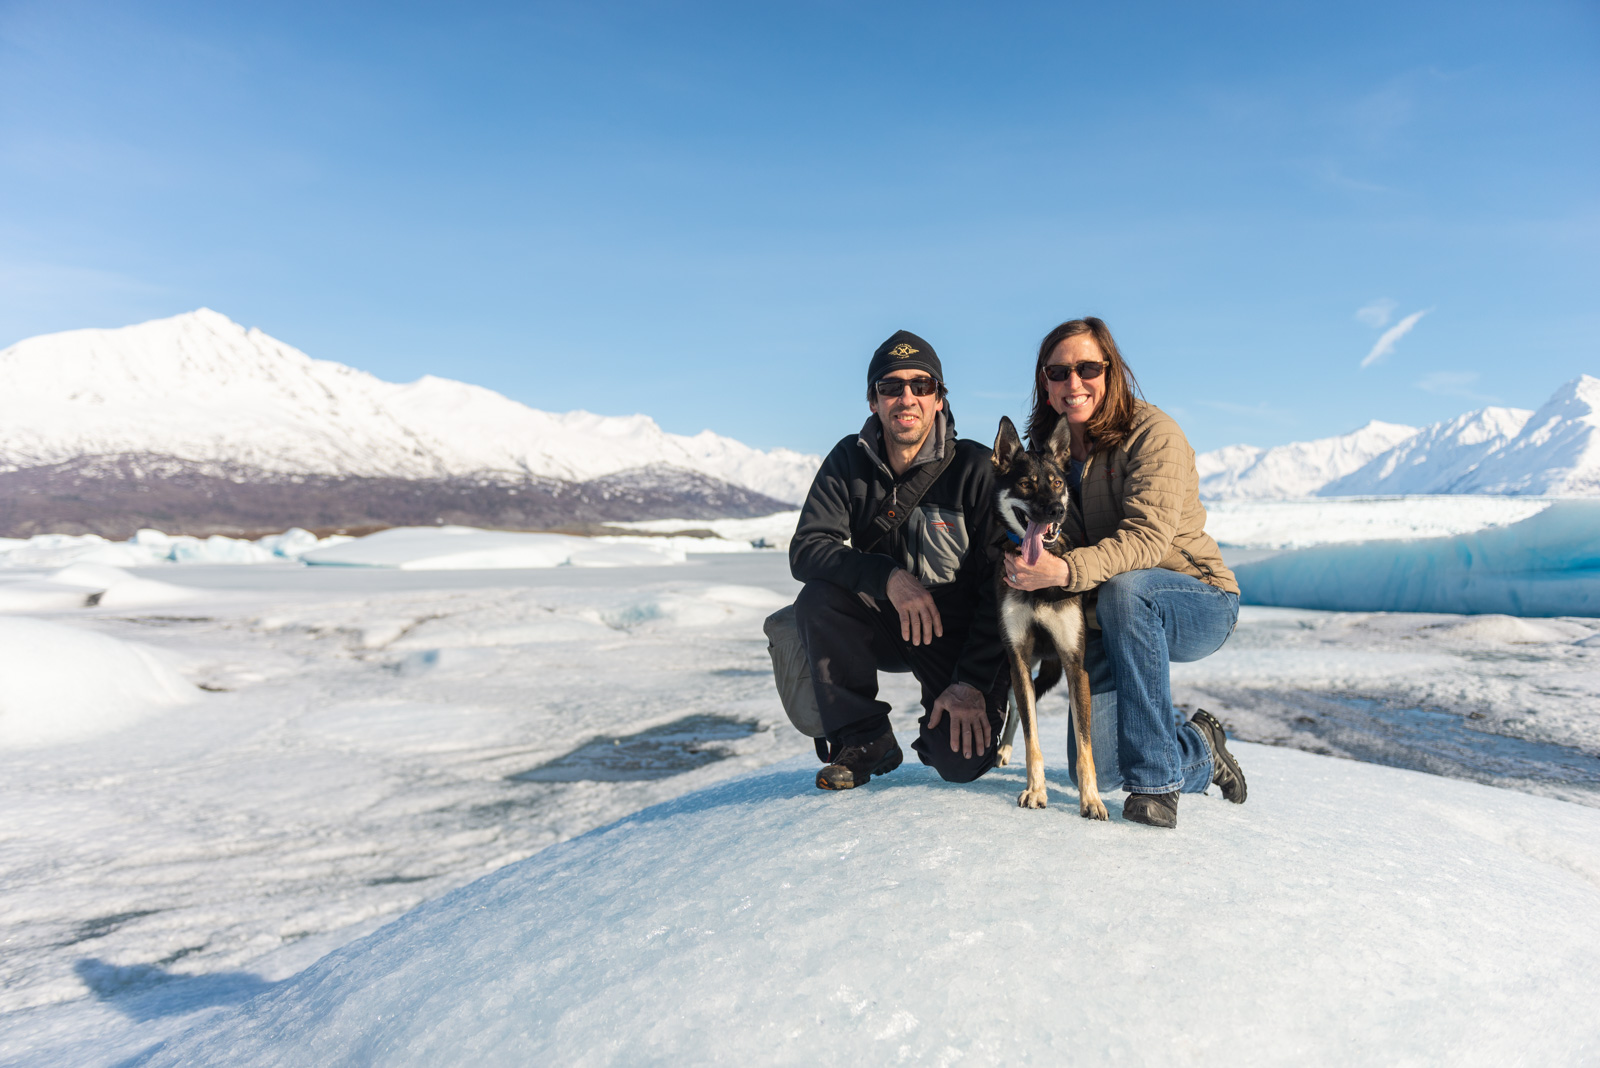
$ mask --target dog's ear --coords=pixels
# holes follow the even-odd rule
[[[1008,417],[1001,416],[996,439],[993,447],[991,460],[996,470],[1002,473],[1008,471],[1023,448],[1021,440],[1015,427]]]
[[[1060,463],[1065,464],[1066,460],[1070,453],[1071,437],[1068,420],[1064,416],[1058,418],[1047,443],[1047,448],[1050,454]]]

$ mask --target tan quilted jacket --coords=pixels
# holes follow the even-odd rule
[[[1240,592],[1235,576],[1224,563],[1216,542],[1205,532],[1206,512],[1199,498],[1195,454],[1177,423],[1157,407],[1138,402],[1130,434],[1116,450],[1092,454],[1082,470],[1082,509],[1073,508],[1074,542],[1087,547],[1072,549],[1066,554],[1072,570],[1070,591],[1088,591],[1114,576],[1127,571],[1159,567],[1187,574],[1233,594]]]

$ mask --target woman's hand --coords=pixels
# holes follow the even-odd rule
[[[1036,564],[1029,567],[1018,550],[1011,550],[1006,553],[1002,562],[1004,579],[1008,585],[1017,590],[1028,591],[1069,585],[1071,579],[1071,568],[1067,561],[1048,552],[1042,553]]]

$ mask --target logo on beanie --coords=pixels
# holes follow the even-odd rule
[[[903,343],[891,350],[888,354],[893,357],[901,359],[907,358],[921,351],[907,344]]]

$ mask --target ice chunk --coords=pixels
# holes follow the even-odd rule
[[[219,535],[213,535],[204,539],[184,536],[172,538],[166,559],[177,563],[235,564],[266,563],[275,559],[275,554],[270,550],[247,540],[231,538]]]
[[[257,540],[255,544],[279,559],[298,559],[306,553],[315,549],[344,543],[355,539],[342,535],[332,535],[321,540],[312,532],[295,526],[281,534],[265,536]]]
[[[97,535],[39,535],[26,539],[0,539],[0,568],[39,569],[65,566],[76,562],[118,567],[145,567],[166,564],[255,564],[295,560],[308,551],[353,540],[347,536],[335,535],[322,539],[299,527],[280,534],[266,536],[255,541],[216,535],[203,538],[185,535],[170,535],[156,529],[141,529],[127,542],[111,542]]]
[[[1345,611],[1398,611],[1525,616],[1600,616],[1600,500],[1559,500],[1534,516],[1515,524],[1452,537],[1404,541],[1379,541],[1305,549],[1241,565],[1235,569],[1247,604]]]
[[[154,650],[145,646],[57,624],[30,619],[0,618],[0,747],[14,748],[79,740],[127,726],[161,711],[196,700],[199,693]]]

